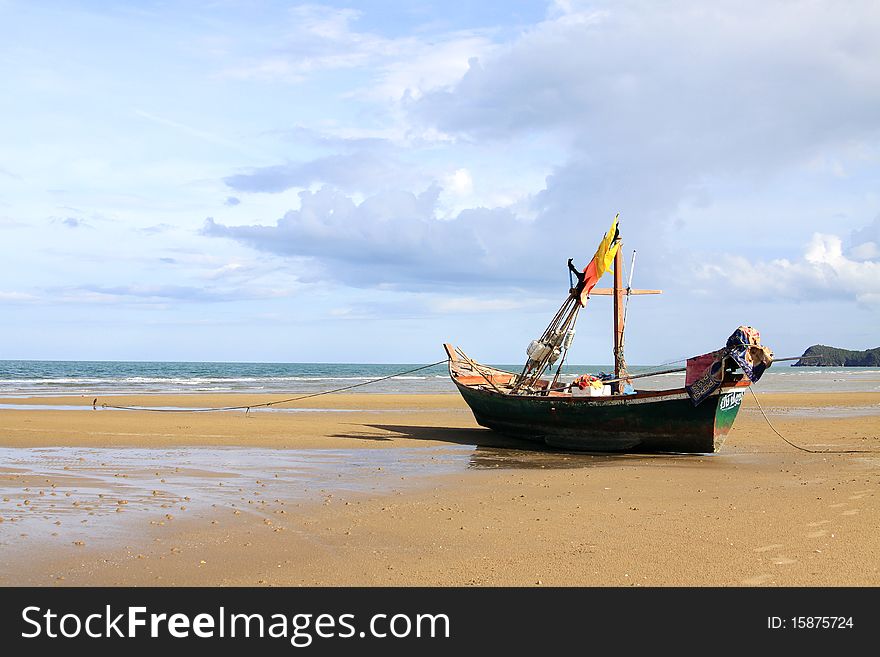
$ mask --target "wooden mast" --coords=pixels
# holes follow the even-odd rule
[[[565,345],[567,331],[573,329],[581,306],[578,299],[579,288],[571,288],[569,295],[537,342],[549,347],[547,353],[538,361],[532,361],[530,355],[520,374],[516,376],[510,394],[518,394],[523,387],[531,394],[531,388],[537,384],[548,365],[552,367],[551,359],[554,353],[562,357],[552,382],[544,382],[541,388],[547,392],[556,386],[568,349]],[[614,297],[613,335],[614,371],[614,380],[611,384],[615,395],[622,387],[617,381],[629,378],[624,354],[625,306],[624,297],[629,295],[662,294],[662,290],[624,288],[622,278],[622,241],[614,256],[614,288],[592,288],[587,297],[594,295],[610,295]]]
[[[613,289],[614,305],[614,320],[613,325],[614,341],[613,345],[614,361],[614,375],[615,379],[620,379],[622,370],[624,372],[625,363],[623,354],[624,310],[623,298],[625,291],[622,284],[622,249],[618,248],[614,260],[614,285]]]

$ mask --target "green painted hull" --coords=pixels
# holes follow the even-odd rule
[[[725,386],[695,407],[683,390],[610,397],[560,397],[509,395],[481,387],[464,385],[452,378],[480,425],[510,436],[541,442],[553,447],[592,452],[685,453],[711,453],[718,450],[732,426],[741,405],[744,386]]]

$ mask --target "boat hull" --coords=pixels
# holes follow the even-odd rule
[[[480,425],[507,435],[539,442],[558,448],[595,452],[678,453],[712,453],[719,449],[732,426],[741,405],[744,389],[744,384],[725,386],[695,407],[683,389],[604,398],[515,395],[504,394],[482,387],[464,385],[452,378]]]

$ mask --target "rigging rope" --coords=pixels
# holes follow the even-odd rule
[[[448,358],[437,362],[363,382],[335,389],[308,394],[281,400],[254,404],[234,406],[202,408],[157,408],[103,404],[99,405],[103,409],[111,409],[156,412],[212,412],[242,410],[248,412],[252,409],[277,405],[344,391],[427,369],[447,362]],[[93,408],[97,408],[97,397],[93,403]]]
[[[837,454],[872,453],[878,453],[880,450],[862,450],[858,449],[840,450],[816,450],[803,447],[796,444],[790,441],[781,434],[772,424],[762,407],[755,391],[749,385],[749,388],[761,413],[768,425],[775,434],[785,442],[796,449],[809,453],[818,454],[828,454],[832,453]]]

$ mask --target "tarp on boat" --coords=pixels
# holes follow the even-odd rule
[[[760,334],[755,328],[742,325],[728,339],[725,348],[687,359],[685,388],[695,406],[699,404],[714,392],[721,385],[724,374],[724,359],[729,357],[740,367],[752,383],[758,381],[766,369],[773,363],[773,353],[769,348],[760,344]]]
[[[773,363],[773,353],[769,348],[761,345],[759,331],[749,326],[740,326],[730,337],[727,342],[730,357],[734,359],[752,383],[758,381],[766,369]]]

